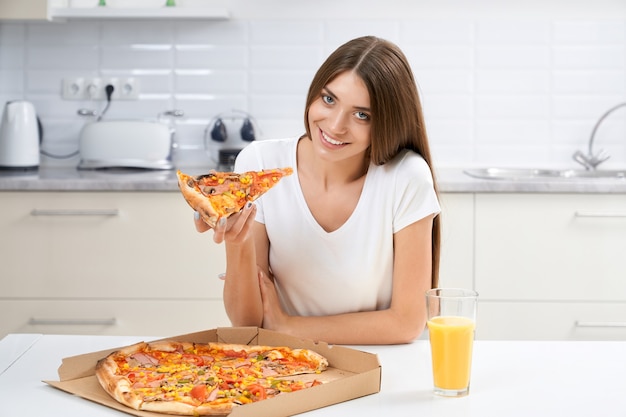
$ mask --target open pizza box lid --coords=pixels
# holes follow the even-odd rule
[[[380,392],[381,368],[377,355],[341,346],[333,346],[322,342],[318,343],[255,327],[234,327],[232,328],[218,328],[200,332],[166,338],[162,340],[172,340],[201,343],[216,342],[252,345],[282,346],[311,349],[326,357],[329,363],[328,369],[315,377],[325,383],[307,389],[286,394],[255,403],[235,407],[229,416],[238,417],[269,415],[274,416],[288,416],[320,408],[378,392]],[[129,414],[139,416],[165,416],[165,414],[135,410],[117,402],[101,387],[95,375],[96,362],[119,348],[105,350],[84,354],[63,359],[58,371],[60,381],[43,381],[50,385],[64,391]]]

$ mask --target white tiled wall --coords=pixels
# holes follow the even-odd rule
[[[421,90],[433,150],[438,166],[576,166],[570,156],[576,149],[585,149],[592,127],[601,114],[615,104],[626,101],[626,17],[496,16],[420,17],[410,13],[406,17],[354,19],[350,18],[235,18],[225,21],[174,20],[170,21],[73,21],[66,23],[0,23],[0,102],[22,98],[34,101],[45,128],[44,148],[55,153],[69,153],[77,148],[78,134],[85,120],[76,115],[79,108],[98,108],[103,103],[67,101],[61,99],[61,79],[73,76],[134,76],[142,83],[140,100],[112,102],[108,118],[154,118],[162,111],[181,108],[187,116],[176,125],[181,149],[177,158],[188,163],[208,163],[202,147],[203,129],[216,114],[234,109],[246,110],[257,119],[263,138],[297,135],[303,132],[303,102],[314,71],[332,49],[352,37],[371,33],[398,43],[409,57]],[[626,167],[626,108],[607,119],[596,139],[597,149],[605,148],[613,157],[604,166]],[[76,164],[76,158],[61,163]]]

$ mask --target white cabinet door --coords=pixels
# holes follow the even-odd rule
[[[439,286],[444,287],[473,288],[473,262],[474,230],[474,195],[466,193],[442,193],[440,197],[442,226],[442,233]]]
[[[0,316],[4,318],[0,324],[0,339],[8,333],[80,334],[162,336],[171,336],[220,327],[231,326],[225,312],[222,300],[153,300],[149,299],[139,300],[106,299],[102,300],[24,300],[19,300],[0,300]]]
[[[483,299],[499,300],[574,301],[600,301],[605,302],[626,301],[626,195],[571,194],[476,194],[476,243],[475,276],[476,288]]]
[[[48,11],[47,0],[2,0],[0,3],[0,20],[46,20],[48,17]]]
[[[481,301],[478,308],[476,334],[476,339],[511,340],[626,340],[626,303],[545,302],[501,302]]]
[[[0,218],[0,267],[2,274],[2,297],[41,298],[162,298],[167,299],[222,298],[223,284],[216,276],[225,270],[224,247],[213,242],[211,233],[196,233],[193,223],[192,211],[178,193],[156,192],[127,193],[119,192],[70,192],[66,193],[24,192],[2,192],[0,196],[2,211]]]

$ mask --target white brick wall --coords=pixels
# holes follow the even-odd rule
[[[79,108],[96,108],[103,104],[61,100],[61,79],[72,76],[133,76],[141,80],[141,100],[113,102],[107,117],[154,119],[159,112],[175,108],[183,110],[187,117],[178,123],[178,137],[183,149],[177,157],[186,163],[209,163],[202,149],[202,132],[212,116],[235,108],[249,111],[258,120],[264,138],[297,135],[303,132],[303,102],[312,75],[327,54],[346,39],[366,34],[382,36],[399,44],[410,59],[421,90],[433,150],[438,166],[575,166],[570,155],[577,149],[584,149],[594,123],[605,110],[626,100],[626,3],[619,4],[606,0],[605,15],[585,14],[580,4],[573,14],[562,16],[550,8],[542,15],[498,11],[497,16],[456,11],[450,18],[434,13],[422,16],[412,11],[410,2],[394,1],[407,9],[407,13],[381,13],[381,18],[358,19],[339,14],[327,19],[319,16],[238,17],[240,10],[229,21],[72,21],[68,23],[0,23],[0,102],[23,98],[34,102],[45,127],[44,148],[55,153],[67,153],[76,149],[79,132],[84,120],[75,114]],[[605,122],[596,139],[597,149],[605,148],[613,157],[603,166],[626,167],[626,109],[621,110]],[[75,165],[76,158],[62,163]],[[243,0],[234,3],[243,10]],[[615,16],[614,8],[624,12]],[[357,7],[360,2],[345,2]]]

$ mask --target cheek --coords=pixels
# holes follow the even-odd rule
[[[357,125],[353,128],[353,134],[361,140],[365,145],[369,146],[371,142],[371,127],[368,125],[359,125],[361,124]]]
[[[317,100],[310,105],[308,113],[308,119],[309,123],[318,120],[323,117],[324,113],[324,106],[320,105],[319,101]]]

